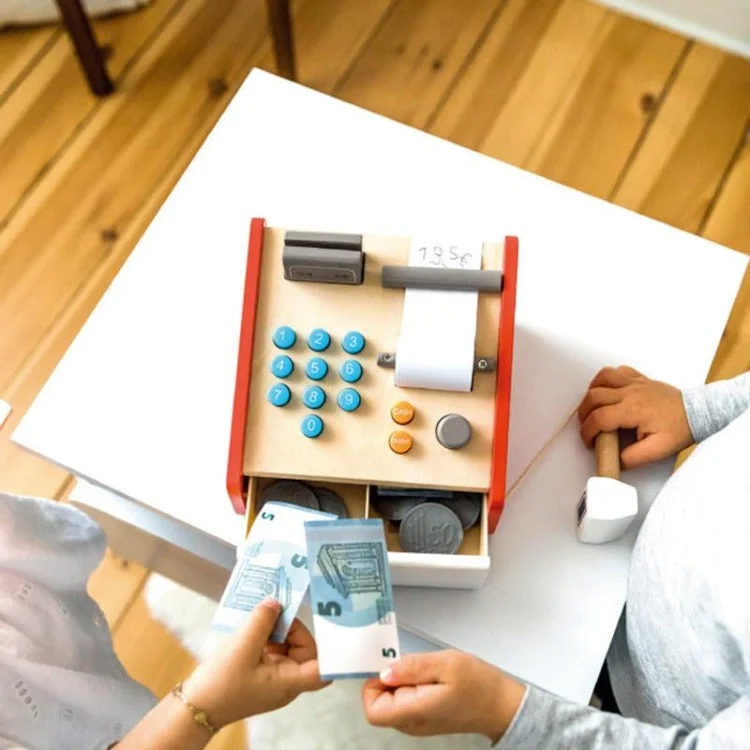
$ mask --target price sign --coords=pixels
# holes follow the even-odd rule
[[[426,240],[415,238],[412,242],[410,257],[410,265],[451,269],[477,269],[481,267],[481,245],[457,242]]]

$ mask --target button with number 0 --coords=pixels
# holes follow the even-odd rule
[[[303,402],[306,407],[313,409],[317,409],[323,406],[326,400],[326,395],[324,390],[320,386],[314,385],[316,386],[311,386],[306,389],[303,394]]]
[[[282,383],[278,383],[270,388],[267,394],[268,401],[273,405],[277,407],[283,407],[287,405],[291,398],[291,392],[288,386]]]
[[[294,365],[292,359],[286,355],[278,355],[273,360],[271,364],[271,371],[277,378],[287,378],[294,371]]]
[[[274,331],[273,338],[273,342],[276,347],[280,349],[288,349],[294,346],[296,342],[296,334],[293,329],[288,326],[280,326]]]
[[[316,438],[323,432],[324,426],[323,420],[317,415],[306,415],[303,419],[301,425],[301,430],[303,435],[309,438]]]
[[[324,379],[328,372],[328,366],[325,360],[319,357],[313,357],[308,362],[304,371],[309,379],[317,381]]]
[[[362,377],[363,371],[362,365],[356,360],[345,360],[340,369],[340,376],[345,382],[352,383],[359,381]]]
[[[342,347],[346,353],[354,355],[359,353],[364,349],[366,341],[364,336],[360,333],[356,331],[350,331],[343,336],[342,343]]]
[[[352,412],[359,408],[361,404],[361,397],[358,391],[353,388],[345,388],[338,394],[337,401],[338,406],[343,410],[347,412]]]
[[[330,346],[331,338],[328,332],[323,329],[317,328],[309,334],[307,342],[310,349],[317,352],[325,351]]]

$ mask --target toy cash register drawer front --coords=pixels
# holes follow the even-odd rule
[[[237,511],[246,513],[249,527],[263,503],[271,497],[356,518],[383,517],[395,585],[478,587],[489,571],[488,541],[500,518],[504,501],[518,247],[516,238],[472,247],[428,242],[411,238],[309,233],[266,227],[262,219],[253,219],[251,226],[227,479],[228,492]]]

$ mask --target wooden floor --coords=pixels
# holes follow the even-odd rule
[[[294,4],[301,82],[312,87],[750,254],[750,62],[614,13],[586,0],[302,0]],[[89,95],[66,36],[56,27],[0,32],[0,396],[15,406],[14,414],[0,434],[0,489],[63,498],[71,484],[65,473],[11,447],[8,436],[252,66],[273,69],[262,0],[155,0],[146,10],[96,23],[99,40],[108,47],[117,93],[101,102]],[[141,592],[148,571],[108,555],[90,585],[110,621],[119,654],[129,671],[161,695],[191,669],[190,657],[149,616]],[[711,372],[714,379],[750,369],[750,279],[746,279]],[[241,748],[241,729],[221,734],[211,748]]]

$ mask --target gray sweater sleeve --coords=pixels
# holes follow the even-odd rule
[[[746,750],[750,733],[750,696],[744,696],[712,718],[704,727],[692,731],[680,726],[664,728],[568,702],[533,687],[529,687],[521,707],[505,735],[495,747],[499,750],[628,750],[719,750]]]
[[[700,386],[683,391],[683,401],[694,440],[699,442],[721,430],[750,407],[750,371],[735,378]]]

